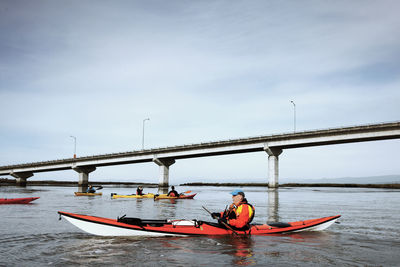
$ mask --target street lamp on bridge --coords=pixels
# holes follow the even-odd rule
[[[74,156],[73,156],[75,160],[76,156],[76,137],[74,136],[69,136],[74,139]]]
[[[294,101],[291,100],[292,105],[293,103],[294,111],[294,134],[296,131],[296,106],[294,102]]]
[[[151,121],[149,120],[151,119],[147,118],[143,120],[143,124],[142,127],[143,125],[142,130],[142,150],[144,150],[144,133],[145,125],[145,121],[148,121],[146,120]]]

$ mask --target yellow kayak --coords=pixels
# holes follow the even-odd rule
[[[101,196],[102,194],[102,192],[96,193],[86,193],[78,192],[74,192],[75,196]]]
[[[154,194],[150,193],[142,195],[130,194],[132,195],[119,195],[115,193],[112,193],[111,195],[112,199],[121,198],[154,198]]]

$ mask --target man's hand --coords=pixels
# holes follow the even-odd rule
[[[221,214],[216,212],[213,212],[211,215],[212,218],[215,219],[222,217],[221,216]]]
[[[224,217],[220,218],[218,220],[219,225],[220,224],[227,224],[227,219]]]

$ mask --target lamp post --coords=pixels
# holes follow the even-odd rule
[[[76,156],[76,137],[74,136],[69,136],[74,139],[74,156],[73,156],[75,160]]]
[[[291,101],[292,105],[293,103],[294,111],[294,134],[296,131],[296,106],[294,102],[295,101]]]
[[[143,120],[143,124],[142,127],[143,125],[142,130],[142,150],[144,150],[144,133],[145,125],[145,121],[149,120],[151,119],[147,118]]]

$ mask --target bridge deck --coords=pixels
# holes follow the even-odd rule
[[[29,163],[18,164],[5,166],[0,166],[0,175],[8,175],[13,172],[41,172],[73,169],[79,166],[91,166],[95,167],[146,162],[150,162],[157,158],[164,158],[179,159],[222,155],[240,153],[256,152],[265,150],[266,146],[283,149],[312,146],[328,145],[355,142],[382,140],[400,138],[400,121],[394,122],[363,125],[347,127],[334,128],[269,135],[227,140],[192,144],[157,148],[142,150],[80,157]]]

